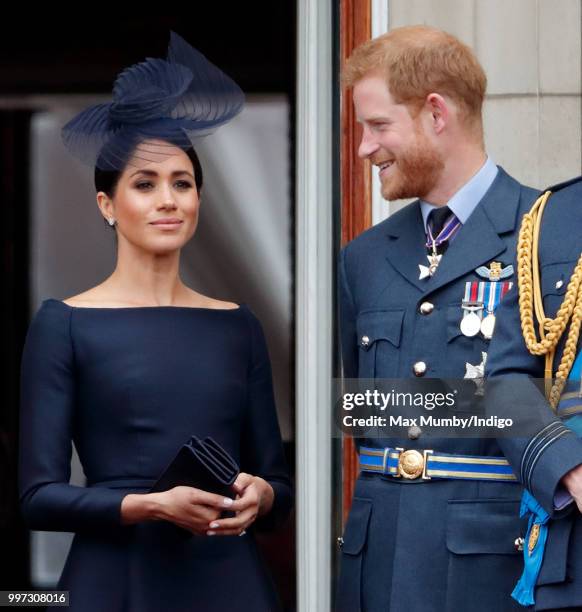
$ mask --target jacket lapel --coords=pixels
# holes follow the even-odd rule
[[[396,269],[403,277],[423,292],[426,287],[426,279],[419,280],[419,264],[428,265],[427,254],[425,246],[426,239],[423,224],[419,201],[412,203],[400,213],[397,219],[393,219],[387,230],[388,247],[386,257],[390,265]]]
[[[498,235],[515,230],[520,196],[520,185],[500,168],[497,176],[490,188],[446,251],[434,276],[427,280],[425,286],[425,294],[431,293],[474,270],[481,265],[488,263],[507,249],[506,242]],[[510,259],[513,261],[515,254],[511,253]]]
[[[499,167],[499,172],[490,188],[452,242],[444,255],[434,276],[419,280],[419,264],[428,265],[425,243],[426,239],[419,202],[413,202],[388,226],[386,259],[400,274],[424,293],[428,294],[487,263],[507,249],[505,241],[499,235],[514,231],[516,227],[521,190],[521,185]],[[509,258],[513,261],[515,253]]]

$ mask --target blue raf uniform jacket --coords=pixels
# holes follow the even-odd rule
[[[337,606],[342,612],[439,612],[467,610],[488,612],[521,609],[509,596],[521,570],[521,556],[513,542],[525,531],[518,516],[521,487],[518,483],[452,480],[403,480],[362,472],[358,477],[352,506],[343,536]],[[490,344],[483,336],[465,337],[459,327],[463,314],[461,307],[466,281],[484,281],[474,271],[495,261],[506,266],[514,262],[517,234],[521,218],[533,201],[537,192],[518,183],[500,168],[495,180],[449,246],[434,276],[420,281],[418,264],[427,264],[424,228],[418,200],[358,237],[342,250],[339,263],[340,321],[344,376],[348,378],[414,378],[414,364],[425,363],[425,378],[463,379],[468,364],[479,365]],[[356,439],[357,446],[396,447],[485,456],[503,456],[495,439],[428,438],[422,435],[417,439]]]
[[[556,509],[556,494],[560,487],[559,481],[569,470],[582,463],[582,441],[556,417],[544,397],[529,380],[544,378],[544,357],[531,356],[526,347],[521,333],[518,294],[512,291],[500,306],[496,331],[489,355],[487,373],[490,378],[488,401],[497,414],[510,417],[526,408],[529,421],[536,423],[538,433],[532,436],[506,438],[498,442],[526,487],[551,516],[544,556],[535,591],[535,610],[546,610],[559,608],[582,609],[582,518],[574,502],[560,510]],[[542,216],[539,250],[542,296],[546,317],[554,318],[564,298],[568,283],[582,250],[582,176],[566,183],[548,189],[553,192]],[[560,362],[565,338],[565,333],[555,355],[554,370]],[[579,340],[578,353],[582,348]]]

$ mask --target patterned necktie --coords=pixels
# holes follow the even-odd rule
[[[433,209],[428,216],[427,223],[429,234],[427,238],[427,249],[432,252],[433,248],[433,240],[438,254],[443,254],[446,250],[448,246],[448,242],[454,235],[460,226],[460,222],[447,206],[443,206],[438,208]]]
[[[444,206],[433,209],[428,216],[428,224],[431,229],[433,237],[436,237],[441,231],[448,217],[452,214],[448,206]]]

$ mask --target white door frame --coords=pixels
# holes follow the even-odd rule
[[[297,99],[296,230],[296,305],[296,398],[297,422],[296,426],[297,590],[297,608],[299,612],[324,612],[330,609],[331,561],[331,484],[332,478],[331,441],[332,326],[334,302],[332,295],[333,248],[332,231],[332,4],[329,0],[299,0],[297,21],[298,39]]]

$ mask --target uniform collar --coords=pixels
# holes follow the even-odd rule
[[[534,194],[528,192],[522,195],[522,186],[499,166],[497,176],[477,207],[474,210],[463,229],[451,244],[439,267],[439,273],[430,279],[419,279],[418,264],[426,262],[426,238],[422,221],[421,210],[418,199],[382,222],[387,236],[386,247],[386,259],[390,266],[400,272],[405,279],[419,288],[425,295],[491,261],[507,250],[507,243],[499,237],[516,229],[519,217],[520,203],[523,196],[531,200]]]
[[[492,184],[496,177],[498,172],[497,167],[490,157],[487,157],[486,161],[476,174],[456,192],[447,204],[449,208],[464,225],[472,213]],[[430,213],[436,206],[419,199],[425,231],[427,233],[427,220]]]

